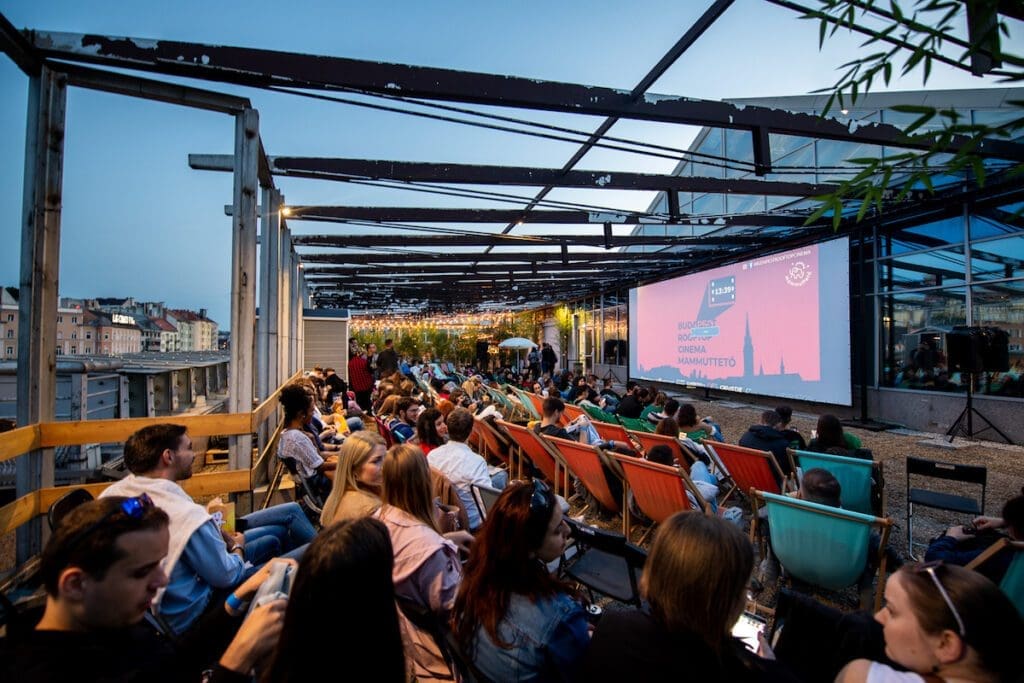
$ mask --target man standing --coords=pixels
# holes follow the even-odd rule
[[[369,369],[374,378],[378,379],[380,376],[378,372],[378,357],[377,346],[372,342],[367,345],[367,358]]]
[[[393,340],[389,338],[385,340],[385,348],[378,354],[377,361],[377,369],[381,377],[387,377],[395,373],[398,369],[398,361],[397,354],[393,346]]]
[[[467,512],[470,530],[475,532],[483,522],[471,488],[472,485],[483,486],[503,489],[507,483],[507,473],[497,468],[493,478],[485,460],[466,444],[474,425],[474,418],[471,412],[463,408],[455,408],[449,415],[446,422],[450,442],[431,450],[427,457],[430,466],[442,472],[449,479],[456,490]]]
[[[374,386],[374,379],[369,367],[369,362],[364,349],[357,348],[350,358],[348,366],[349,381],[351,388],[355,394],[357,403],[364,412],[370,413],[372,409],[371,397]]]
[[[549,376],[553,376],[555,366],[557,362],[557,357],[550,343],[545,342],[542,347],[541,354],[541,365],[542,373]]]
[[[0,660],[0,679],[49,683],[60,681],[166,681],[199,680],[196,653],[182,642],[173,650],[166,639],[159,638],[153,628],[140,624],[154,597],[169,581],[160,561],[167,555],[169,543],[168,516],[147,497],[128,498],[111,496],[79,505],[60,522],[45,547],[40,560],[40,572],[46,592],[46,610],[34,630],[23,634],[9,633]],[[210,681],[243,680],[231,676],[246,676],[260,659],[273,649],[282,628],[286,601],[280,600],[256,609],[223,654]],[[245,585],[246,596],[251,598],[262,579],[255,577]]]
[[[170,583],[156,595],[155,608],[178,634],[190,628],[209,608],[220,609],[220,597],[257,571],[258,567],[284,550],[296,558],[316,533],[297,503],[288,503],[240,517],[238,521],[247,530],[233,535],[223,532],[206,508],[196,503],[177,482],[190,478],[195,455],[185,427],[172,424],[159,424],[140,429],[125,442],[124,459],[131,474],[107,488],[100,497],[145,495],[170,517],[170,541],[164,566]]]

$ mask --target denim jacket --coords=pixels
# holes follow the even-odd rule
[[[553,596],[542,598],[535,603],[523,595],[511,596],[508,611],[497,629],[501,640],[513,646],[507,650],[494,643],[482,627],[478,629],[473,654],[474,665],[487,677],[494,680],[539,681],[574,681],[576,665],[588,646],[590,639],[586,612],[580,604],[566,594],[560,593]]]

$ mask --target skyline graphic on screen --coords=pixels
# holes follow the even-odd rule
[[[849,314],[849,239],[842,238],[744,261],[648,285],[630,290],[630,378],[651,380],[851,406]]]

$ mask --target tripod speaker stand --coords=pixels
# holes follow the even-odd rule
[[[1008,335],[1005,331],[991,327],[966,327],[958,326],[946,335],[950,370],[960,370],[967,379],[967,401],[965,407],[946,433],[951,444],[956,435],[962,434],[970,438],[983,431],[993,430],[1008,443],[1014,443],[973,406],[973,397],[976,374],[982,372],[1005,372],[1009,369],[1008,354]],[[973,419],[975,415],[988,426],[975,433]]]

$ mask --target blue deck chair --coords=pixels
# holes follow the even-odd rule
[[[987,549],[983,553],[966,565],[966,568],[973,570],[1007,546],[1012,547],[1014,551],[1014,556],[999,586],[1015,606],[1024,619],[1024,542],[1012,541],[1007,538],[1002,538]]]
[[[841,501],[843,509],[870,515],[875,514],[872,504],[872,477],[874,466],[872,461],[842,456],[796,450],[796,464],[804,472],[814,468],[821,468],[831,473],[839,482],[841,489]]]
[[[832,590],[841,590],[857,583],[867,566],[871,533],[877,528],[880,532],[880,542],[877,550],[878,582],[874,598],[875,610],[880,609],[885,569],[885,549],[892,524],[892,520],[813,503],[791,497],[755,491],[751,492],[755,500],[765,502],[771,533],[771,548],[782,566],[790,576],[813,585]],[[757,515],[754,515],[751,527],[751,539],[756,538]]]

